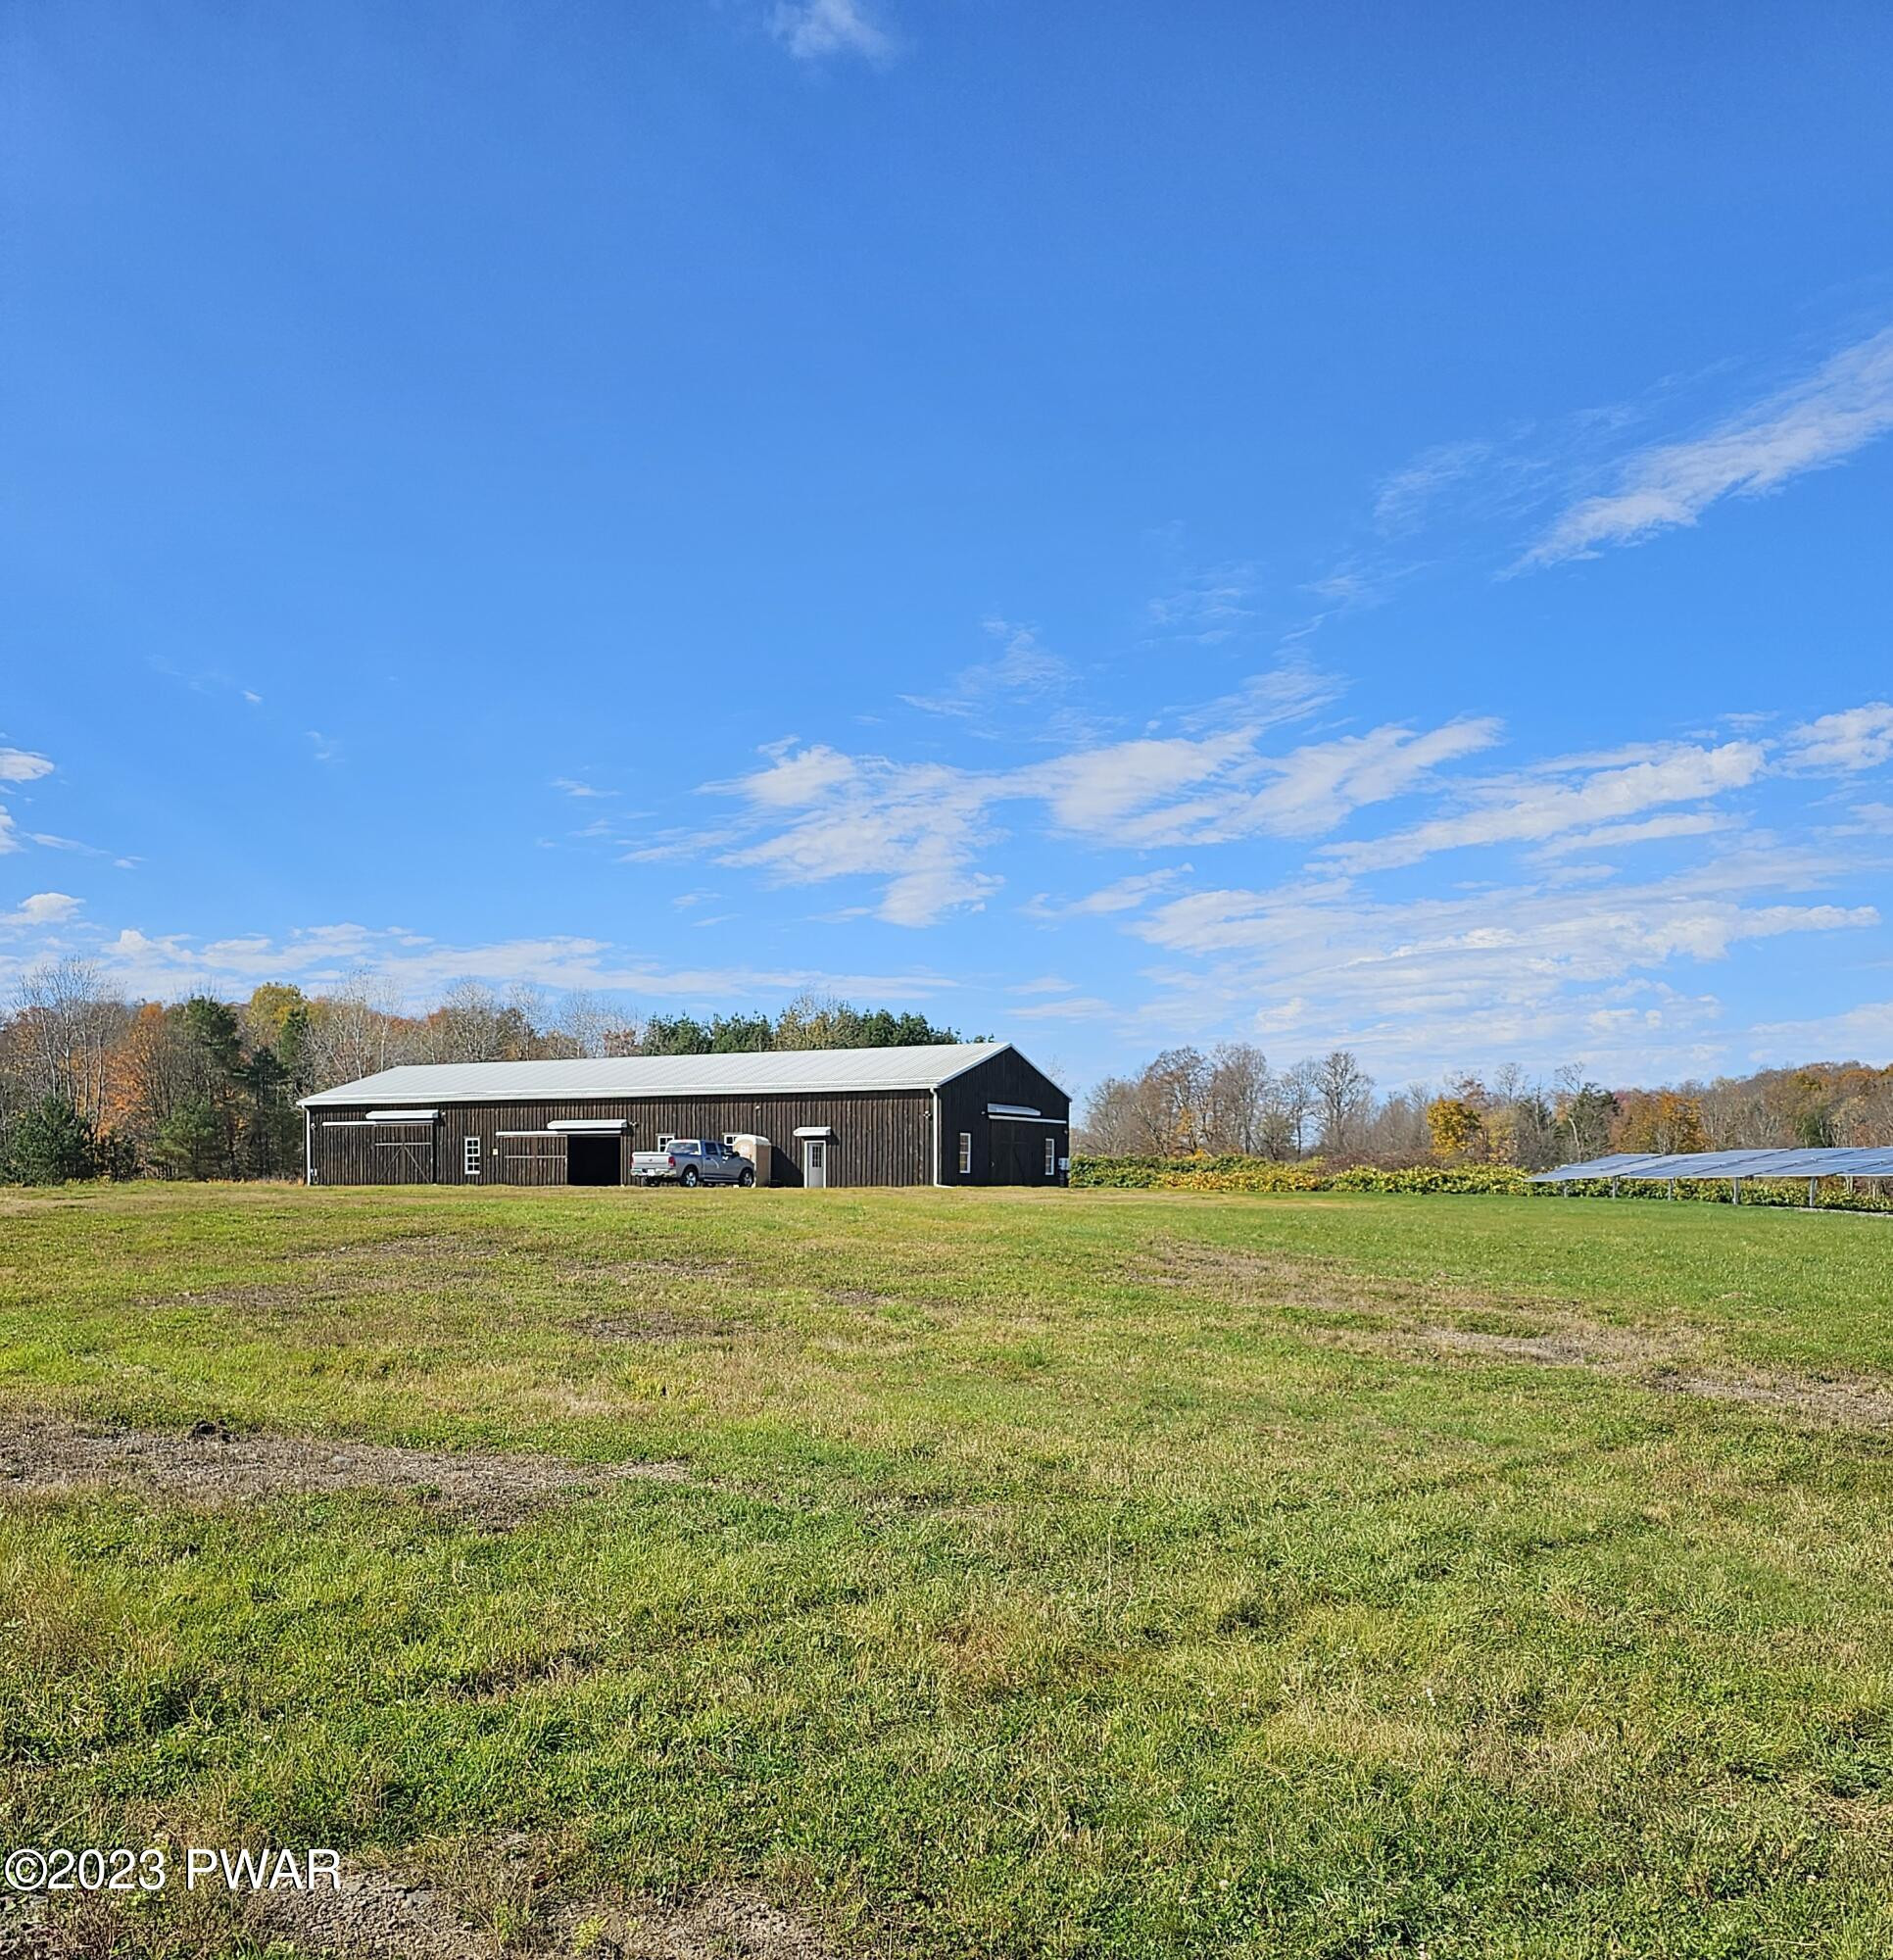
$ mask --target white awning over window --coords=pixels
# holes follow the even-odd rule
[[[835,1134],[831,1125],[798,1127],[793,1134],[799,1139],[833,1139]]]
[[[436,1108],[418,1109],[370,1109],[363,1120],[371,1124],[430,1124],[438,1120],[439,1113]]]
[[[988,1104],[987,1112],[990,1119],[996,1121],[1017,1121],[1054,1127],[1065,1127],[1068,1119],[1046,1116],[1037,1109],[1018,1105],[995,1104]]]
[[[628,1128],[628,1119],[587,1118],[583,1119],[556,1119],[549,1122],[547,1128],[549,1132],[557,1134],[623,1134]]]

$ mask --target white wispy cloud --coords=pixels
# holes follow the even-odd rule
[[[1661,758],[1578,775],[1576,780],[1547,781],[1536,776],[1513,777],[1471,786],[1461,792],[1474,800],[1474,808],[1427,821],[1380,839],[1355,841],[1323,847],[1323,854],[1350,872],[1406,866],[1443,850],[1509,843],[1543,844],[1559,835],[1627,818],[1663,805],[1700,801],[1753,782],[1767,764],[1767,752],[1760,743],[1736,742],[1710,748],[1677,745]]]
[[[1879,1067],[1893,1052],[1893,1001],[1863,1003],[1831,1014],[1805,1019],[1762,1022],[1749,1029],[1749,1059],[1756,1063],[1799,1062],[1817,1058],[1834,1061],[1868,1061]]]
[[[1497,723],[1481,717],[1422,731],[1393,725],[1274,753],[1263,745],[1267,732],[1296,711],[1291,701],[1323,702],[1327,685],[1311,678],[1282,687],[1245,688],[1225,700],[1229,723],[1201,733],[1146,736],[1078,748],[1038,762],[991,770],[847,754],[824,744],[770,748],[766,766],[706,788],[741,801],[748,839],[724,852],[721,862],[761,870],[780,883],[812,884],[849,876],[884,880],[875,913],[892,924],[928,925],[949,911],[982,906],[1001,882],[979,861],[999,837],[998,814],[1008,805],[1038,805],[1055,834],[1117,849],[1226,842],[1251,837],[1311,838],[1331,830],[1356,810],[1418,789],[1442,765],[1496,741]],[[655,858],[702,849],[690,832],[656,840],[634,857]]]
[[[1127,875],[1074,901],[1055,902],[1042,892],[1020,908],[1029,916],[1044,921],[1113,915],[1136,909],[1160,894],[1173,888],[1181,877],[1188,875],[1192,867],[1186,863],[1149,872]]]
[[[34,781],[52,772],[54,765],[51,760],[42,755],[15,748],[0,747],[0,783],[19,784]]]
[[[877,62],[888,62],[897,51],[894,40],[856,0],[785,0],[773,10],[772,30],[794,56],[804,61],[818,61],[837,55],[851,55]]]
[[[312,746],[312,757],[317,762],[326,763],[339,759],[340,745],[333,739],[318,730],[307,730],[307,737]]]
[[[0,787],[13,788],[39,780],[53,771],[54,763],[45,756],[19,748],[0,746]],[[15,818],[5,805],[0,805],[0,855],[15,853],[24,848]]]
[[[931,695],[903,694],[898,699],[923,711],[969,720],[987,716],[998,706],[1045,699],[1064,690],[1074,676],[1068,663],[1043,645],[1034,628],[997,617],[982,621],[985,633],[999,644],[995,658],[961,668],[945,690]]]
[[[1820,772],[1852,773],[1876,768],[1893,760],[1893,704],[1874,702],[1819,717],[1790,729],[1786,742],[1786,760],[1790,767]]]
[[[1178,898],[1135,918],[1130,930],[1153,947],[1189,962],[1150,971],[1160,992],[1145,1012],[1174,1035],[1236,1025],[1310,1050],[1341,1043],[1409,1067],[1450,1066],[1457,1058],[1566,1055],[1636,1069],[1658,1055],[1669,1068],[1697,1051],[1707,1059],[1721,1044],[1714,998],[1675,989],[1664,975],[1671,967],[1714,965],[1744,944],[1793,935],[1850,933],[1882,923],[1875,906],[1808,901],[1807,888],[1821,871],[1803,854],[1763,851],[1660,880],[1576,891],[1540,881],[1394,902],[1376,899],[1347,879],[1306,880],[1277,888],[1205,891]]]
[[[611,798],[618,795],[618,791],[599,788],[576,778],[561,777],[553,779],[550,786],[572,798],[579,799],[595,799]]]
[[[61,924],[73,918],[80,909],[81,902],[73,896],[55,892],[31,894],[14,910],[0,914],[0,926],[15,927],[41,927]]]
[[[1662,815],[1633,822],[1610,823],[1554,837],[1538,848],[1540,858],[1556,858],[1583,852],[1617,849],[1646,843],[1677,840],[1718,834],[1731,829],[1737,819],[1724,812],[1706,810]]]
[[[856,759],[821,748],[775,757],[767,768],[720,788],[745,800],[753,816],[788,820],[772,834],[720,855],[725,864],[760,869],[782,884],[813,884],[850,875],[885,880],[877,913],[889,923],[923,926],[953,910],[980,907],[1001,881],[975,868],[975,859],[994,835],[987,812],[995,796],[995,779],[938,764],[901,764],[880,758]]]
[[[1122,1021],[1125,1017],[1121,1007],[1099,997],[1072,995],[1011,1009],[1011,1019],[1038,1023]]]
[[[1253,832],[1286,837],[1311,838],[1333,830],[1355,811],[1398,798],[1428,783],[1444,764],[1487,750],[1499,741],[1503,726],[1494,716],[1460,717],[1434,729],[1417,732],[1403,725],[1386,725],[1366,734],[1304,746],[1282,758],[1264,760],[1264,786],[1235,805],[1228,818],[1198,833],[1210,842]]]
[[[411,1007],[429,1002],[457,980],[475,979],[499,986],[516,982],[704,1004],[752,1000],[778,1001],[807,990],[898,1004],[927,1002],[954,990],[953,980],[926,971],[853,971],[799,965],[682,965],[597,938],[563,934],[466,944],[438,940],[403,927],[337,923],[279,934],[250,933],[218,937],[78,924],[77,902],[45,893],[5,922],[24,928],[0,955],[0,988],[53,952],[77,952],[92,959],[113,982],[134,996],[171,1000],[201,989],[229,995],[270,980],[288,980],[313,989],[339,985],[360,971],[371,971]]]
[[[1220,646],[1251,627],[1255,619],[1256,566],[1246,562],[1230,562],[1179,570],[1174,587],[1146,603],[1146,620],[1156,636],[1204,647]]]
[[[1606,546],[1637,543],[1665,529],[1693,525],[1708,508],[1726,497],[1766,495],[1810,470],[1838,464],[1893,427],[1893,327],[1840,351],[1808,377],[1724,419],[1696,437],[1647,447],[1623,462],[1611,488],[1570,504],[1525,554],[1514,569],[1540,567],[1597,555]]]
[[[1494,445],[1488,440],[1473,439],[1439,444],[1424,451],[1382,481],[1375,498],[1375,519],[1382,530],[1395,533],[1411,530],[1424,520],[1441,495],[1462,482],[1492,457]]]

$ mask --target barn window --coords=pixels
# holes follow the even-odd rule
[[[1044,1141],[1044,1175],[1049,1178],[1056,1176],[1056,1149],[1055,1140],[1048,1135]]]
[[[958,1170],[960,1175],[967,1176],[972,1174],[972,1133],[959,1133],[958,1142]]]
[[[466,1136],[463,1141],[463,1174],[471,1179],[480,1176],[482,1165],[482,1139],[477,1136]]]

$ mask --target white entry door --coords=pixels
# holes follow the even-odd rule
[[[827,1141],[823,1139],[806,1139],[804,1150],[804,1185],[808,1188],[827,1188]]]

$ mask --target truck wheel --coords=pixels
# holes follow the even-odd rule
[[[695,1167],[691,1166],[684,1169],[680,1181],[683,1186],[687,1188],[695,1187],[699,1182],[699,1174]]]
[[[747,1189],[754,1186],[756,1180],[754,1170],[747,1168],[739,1174],[739,1186]]]

